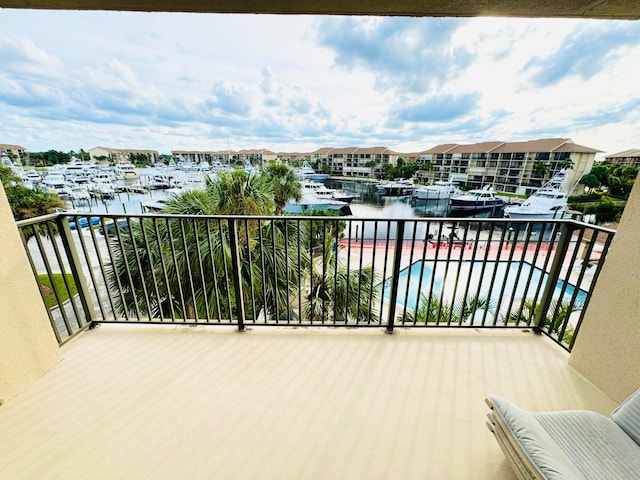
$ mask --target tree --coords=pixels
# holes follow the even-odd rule
[[[150,154],[140,153],[131,153],[130,152],[129,157],[130,162],[136,165],[149,165],[152,163],[151,156]]]
[[[382,178],[388,179],[392,179],[395,178],[394,175],[394,167],[392,164],[388,163],[384,163],[383,165],[382,163]]]
[[[419,169],[419,165],[415,162],[404,162],[398,165],[396,177],[399,177],[404,179],[408,179],[412,177]]]
[[[369,168],[369,177],[373,177],[373,169],[376,167],[377,163],[375,160],[370,160],[365,163],[365,166]]]
[[[584,185],[589,191],[600,188],[601,187],[601,183],[597,176],[593,174],[586,174],[581,178],[580,183]]]
[[[300,282],[299,276],[308,270],[308,253],[296,248],[305,234],[296,229],[297,222],[251,220],[209,221],[192,221],[182,218],[172,218],[165,221],[147,219],[124,230],[112,242],[114,257],[109,276],[111,289],[117,286],[122,293],[117,299],[117,309],[122,314],[139,310],[153,316],[171,313],[189,319],[210,317],[230,318],[237,309],[239,302],[243,302],[248,316],[256,318],[262,311],[266,316],[287,311],[288,304]],[[255,174],[240,169],[224,173],[207,181],[205,190],[188,191],[168,201],[166,213],[186,215],[270,215],[274,209],[273,188],[265,174]],[[221,272],[228,272],[231,264],[230,222],[235,222],[237,228],[238,250],[244,298],[236,298],[231,278],[221,278]],[[154,278],[156,288],[147,287],[149,278]]]
[[[20,179],[15,175],[9,167],[0,166],[0,176],[11,210],[16,221],[48,214],[56,212],[56,208],[64,207],[62,200],[56,195],[39,188],[29,189],[20,183]]]
[[[568,169],[573,169],[574,167],[574,162],[569,158],[567,158],[558,162],[557,161],[556,168],[557,170]]]
[[[533,164],[532,169],[532,174],[537,177],[542,178],[549,174],[550,168],[549,164],[542,161],[538,161]]]
[[[280,215],[288,201],[292,199],[298,201],[302,198],[302,193],[301,184],[298,175],[289,167],[285,163],[279,162],[271,162],[265,167],[264,172],[268,180],[273,186],[273,194],[275,205],[275,214]]]
[[[471,322],[479,312],[485,311],[493,313],[495,310],[495,303],[491,301],[486,297],[477,295],[469,295],[466,297],[457,299],[451,304],[445,302],[441,302],[439,296],[434,294],[428,296],[423,293],[420,296],[418,309],[408,309],[407,313],[407,317],[410,321],[426,323],[455,323],[459,324]]]
[[[319,259],[311,259],[310,286],[303,309],[306,317],[312,321],[325,321],[343,323],[348,323],[354,320],[359,321],[363,319],[370,323],[379,323],[379,318],[373,307],[379,294],[378,289],[374,286],[378,280],[371,266],[360,269],[350,268],[338,259],[337,248],[334,249],[335,236],[327,235]]]
[[[340,260],[332,247],[344,228],[344,222],[337,220],[327,222],[305,222],[295,219],[264,220],[258,217],[272,214],[276,207],[274,192],[279,176],[267,172],[251,173],[239,169],[208,179],[204,190],[186,192],[171,199],[164,213],[184,215],[252,215],[251,219],[235,219],[147,218],[138,222],[132,221],[111,240],[113,260],[109,273],[109,286],[120,294],[115,296],[117,310],[122,314],[135,313],[148,314],[152,317],[172,315],[188,319],[213,317],[231,319],[241,302],[248,318],[264,318],[291,319],[301,313],[312,321],[319,320],[327,311],[334,321],[345,321],[358,317],[378,321],[370,300],[377,298],[376,279],[372,268],[350,269]],[[231,274],[232,257],[231,224],[235,226],[243,298],[237,298]],[[296,307],[296,299],[304,304],[301,312]]]
[[[427,160],[423,162],[423,164],[419,166],[419,170],[427,171],[431,171],[433,169],[433,165],[431,161]]]

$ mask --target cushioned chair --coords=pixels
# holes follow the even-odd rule
[[[626,400],[607,417],[592,411],[575,410],[534,413],[525,411],[499,396],[489,396],[486,401],[490,408],[488,427],[493,433],[519,479],[552,480],[576,480],[587,479],[612,480],[621,479],[640,480],[640,389]]]

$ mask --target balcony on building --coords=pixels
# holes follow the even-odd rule
[[[521,222],[496,219],[462,219],[453,225],[450,219],[290,219],[233,217],[213,218],[130,215],[100,216],[96,228],[70,230],[69,224],[82,225],[82,218],[60,214],[13,225],[4,199],[2,220],[12,233],[12,247],[4,250],[3,269],[15,282],[0,295],[8,319],[2,339],[11,372],[4,372],[0,426],[3,447],[0,468],[9,478],[123,478],[302,478],[515,478],[484,423],[486,395],[500,394],[532,410],[583,408],[607,414],[636,382],[637,334],[629,331],[637,321],[626,314],[637,300],[619,296],[610,281],[639,260],[625,246],[637,228],[631,218],[616,232],[572,221]],[[241,245],[252,222],[266,222],[266,232],[308,222],[322,243],[291,243],[317,267],[316,284],[302,275],[295,296],[266,312],[265,288],[250,285],[270,285],[271,277],[238,282],[248,264]],[[356,281],[341,298],[325,297],[310,317],[303,304],[337,264],[361,273],[369,265],[380,274],[376,289]],[[208,297],[210,309],[182,309],[199,282],[214,281],[207,266],[206,244],[189,236],[204,228],[211,243],[224,234],[232,251],[223,267],[218,266],[217,289]],[[47,311],[33,273],[69,272],[78,290]],[[153,298],[167,299],[168,265],[197,249],[205,260],[194,263],[174,306],[152,307]],[[455,290],[450,299],[483,297],[468,280],[479,275],[497,296],[490,301],[506,307],[501,314],[479,306],[465,317],[446,305],[446,288]],[[431,290],[442,279],[437,319],[421,321],[408,306],[416,292]],[[161,243],[156,233],[171,224],[177,241],[153,269],[144,270],[145,254]],[[581,306],[564,311],[552,297],[559,289],[567,302],[577,302],[578,291],[585,290]],[[109,263],[127,250],[126,272],[109,277]],[[344,295],[365,299],[349,315],[342,315]],[[272,254],[264,237],[260,253],[252,262],[264,262]],[[501,262],[514,272],[513,285],[496,271]],[[323,263],[324,249],[333,250],[342,263]],[[139,268],[145,271],[137,287],[124,285]],[[527,312],[522,289],[532,292],[536,307]],[[536,268],[549,274],[546,284],[530,273]],[[343,221],[344,236],[330,230]],[[433,273],[425,278],[422,265],[431,265]],[[285,271],[294,278],[297,267],[291,265]]]
[[[484,424],[486,408],[482,400],[489,394],[500,394],[531,410],[588,408],[605,414],[640,385],[639,277],[640,189],[634,188],[617,231],[601,258],[593,259],[597,274],[570,341],[534,322],[515,327],[469,323],[422,326],[397,320],[398,312],[381,311],[380,322],[367,325],[339,324],[260,324],[257,316],[227,322],[187,321],[172,315],[165,320],[140,312],[125,319],[114,315],[109,300],[97,295],[91,274],[81,268],[72,273],[79,291],[63,302],[57,313],[47,309],[35,275],[40,267],[27,253],[35,240],[22,237],[12,218],[4,193],[0,188],[0,287],[0,477],[15,479],[54,478],[248,478],[513,479],[513,472]],[[125,9],[276,13],[561,16],[640,18],[640,6],[632,2],[496,2],[488,11],[486,3],[412,2],[327,3],[314,1],[253,3],[221,1],[214,5],[188,0],[179,5],[172,1],[106,2],[3,0],[2,7]],[[63,234],[43,236],[43,249],[51,255],[49,265],[77,265],[92,235],[69,237],[67,216],[47,219]],[[560,220],[572,233],[559,248],[585,262],[593,261],[572,234],[592,228]],[[384,263],[395,269],[391,289],[408,261],[403,241],[394,243]],[[437,241],[435,249],[449,267],[456,264],[468,250]],[[515,235],[498,243],[500,253],[525,256],[529,249],[517,249],[520,239]],[[66,238],[57,249],[47,245],[47,238]],[[554,276],[566,268],[557,261]],[[124,216],[130,222],[141,222],[136,216]],[[149,278],[149,295],[157,285]],[[433,166],[443,165],[441,153]],[[369,248],[360,241],[359,252]]]

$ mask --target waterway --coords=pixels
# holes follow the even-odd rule
[[[354,217],[363,218],[383,218],[387,219],[432,217],[449,217],[448,200],[413,200],[409,197],[389,197],[376,193],[376,184],[371,182],[352,181],[329,179],[325,183],[330,188],[340,189],[358,194],[358,198],[351,203],[351,210]],[[139,193],[123,192],[110,199],[93,199],[88,203],[73,205],[68,206],[82,212],[105,213],[143,213],[143,203],[166,199],[168,195],[165,190],[152,190],[147,193]],[[181,171],[162,171],[152,168],[137,169],[141,178],[157,174],[169,174],[180,177]],[[503,209],[492,211],[481,212],[470,216],[486,218],[491,217],[503,217]],[[117,182],[130,186],[135,180]]]

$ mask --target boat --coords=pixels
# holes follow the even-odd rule
[[[83,163],[75,161],[73,161],[62,168],[62,172],[66,179],[77,179],[81,181],[86,180],[87,182],[90,180],[89,171],[89,166]]]
[[[55,193],[63,196],[67,194],[67,183],[63,174],[56,172],[50,171],[43,179],[41,185],[44,189],[52,193]]]
[[[29,182],[33,185],[37,185],[42,181],[42,177],[39,172],[34,169],[30,169],[30,170],[26,172],[26,177]]]
[[[100,181],[95,181],[88,185],[87,189],[91,196],[95,198],[99,198],[104,199],[112,198],[116,195],[116,190],[113,186],[109,181],[102,180]]]
[[[352,214],[349,204],[342,201],[330,199],[322,199],[312,195],[305,195],[298,201],[289,201],[283,209],[284,213],[291,214],[306,214],[316,211],[320,212],[329,211],[333,211],[342,216],[348,216]]]
[[[167,203],[169,200],[169,198],[162,198],[164,199],[159,199],[147,201],[141,203],[142,213],[155,213],[163,211],[167,207]]]
[[[568,198],[570,190],[567,189],[566,178],[566,172],[563,170],[554,176],[545,184],[530,196],[520,205],[506,207],[504,213],[505,217],[516,219],[544,219],[563,218],[567,211]]]
[[[329,174],[315,172],[311,166],[306,162],[296,171],[301,180],[306,180],[318,182],[321,182],[329,178]]]
[[[492,187],[488,185],[480,189],[473,189],[461,195],[453,196],[449,199],[449,207],[452,212],[476,212],[504,207],[505,203],[503,199],[496,196]]]
[[[331,199],[345,202],[349,204],[353,201],[353,199],[359,196],[356,194],[328,188],[324,184],[306,180],[301,181],[301,187],[302,195],[312,195],[322,199]]]
[[[39,183],[31,180],[28,174],[20,167],[11,164],[9,167],[14,175],[18,178],[23,186],[30,189]]]
[[[412,179],[405,179],[401,180],[397,180],[388,182],[381,183],[376,186],[376,193],[388,196],[405,196],[412,195],[414,190],[417,188]]]
[[[68,185],[68,197],[73,204],[85,202],[88,203],[91,197],[89,192],[87,186],[79,185]]]
[[[455,183],[448,181],[437,181],[433,184],[416,188],[413,192],[412,198],[420,200],[433,200],[448,199],[454,196],[463,194],[462,192]]]
[[[122,176],[123,179],[138,179],[139,175],[135,168],[132,164],[128,163],[122,163],[115,167],[117,176]]]
[[[161,189],[165,190],[171,188],[173,184],[173,177],[166,175],[157,174],[151,176],[148,180],[149,189],[154,190]]]

